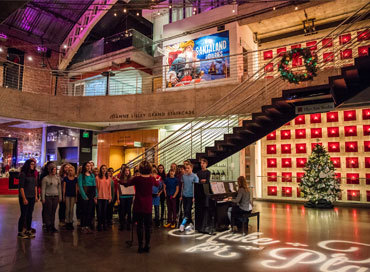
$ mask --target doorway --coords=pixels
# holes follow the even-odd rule
[[[15,138],[3,138],[3,161],[4,165],[8,165],[11,167],[16,167],[17,159],[17,139]]]

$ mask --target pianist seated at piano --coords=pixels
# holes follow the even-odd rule
[[[252,211],[252,200],[249,188],[246,180],[244,176],[240,176],[237,180],[238,184],[238,192],[236,198],[232,198],[231,201],[234,205],[228,209],[228,216],[231,223],[231,226],[233,231],[237,231],[238,229],[241,225],[240,221],[238,220],[242,215],[253,212]],[[246,225],[248,226],[249,220],[247,219]]]

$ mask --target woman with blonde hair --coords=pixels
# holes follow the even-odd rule
[[[66,206],[66,229],[68,230],[72,230],[74,229],[73,224],[74,206],[76,202],[77,190],[78,190],[77,179],[75,172],[75,168],[71,165],[69,165],[67,175],[63,180],[63,200]]]
[[[231,200],[234,204],[230,211],[230,208],[229,211],[229,217],[231,217],[231,222],[232,229],[233,231],[237,231],[237,226],[235,225],[236,221],[236,219],[247,213],[252,213],[251,196],[250,191],[248,187],[246,179],[244,176],[240,176],[237,180],[238,184],[238,193],[236,198]],[[246,223],[248,227],[248,224],[249,220],[248,219]],[[230,215],[231,212],[231,216]]]

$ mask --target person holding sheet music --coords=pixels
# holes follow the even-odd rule
[[[125,187],[124,185],[131,179],[131,175],[130,168],[127,166],[123,166],[122,170],[121,171],[120,179],[117,190],[117,199],[119,206],[119,217],[120,225],[119,230],[121,231],[125,229],[130,230],[132,221],[131,211],[133,200],[135,194],[135,190],[133,186],[129,187]],[[127,216],[127,221],[126,219]]]

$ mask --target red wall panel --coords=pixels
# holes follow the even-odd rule
[[[344,120],[345,121],[355,121],[356,119],[356,111],[354,110],[347,110],[349,111],[345,111],[343,112]]]
[[[326,113],[327,118],[327,122],[338,122],[339,118],[339,116],[338,112],[330,112]]]
[[[284,154],[291,154],[291,144],[281,144],[281,153]]]

